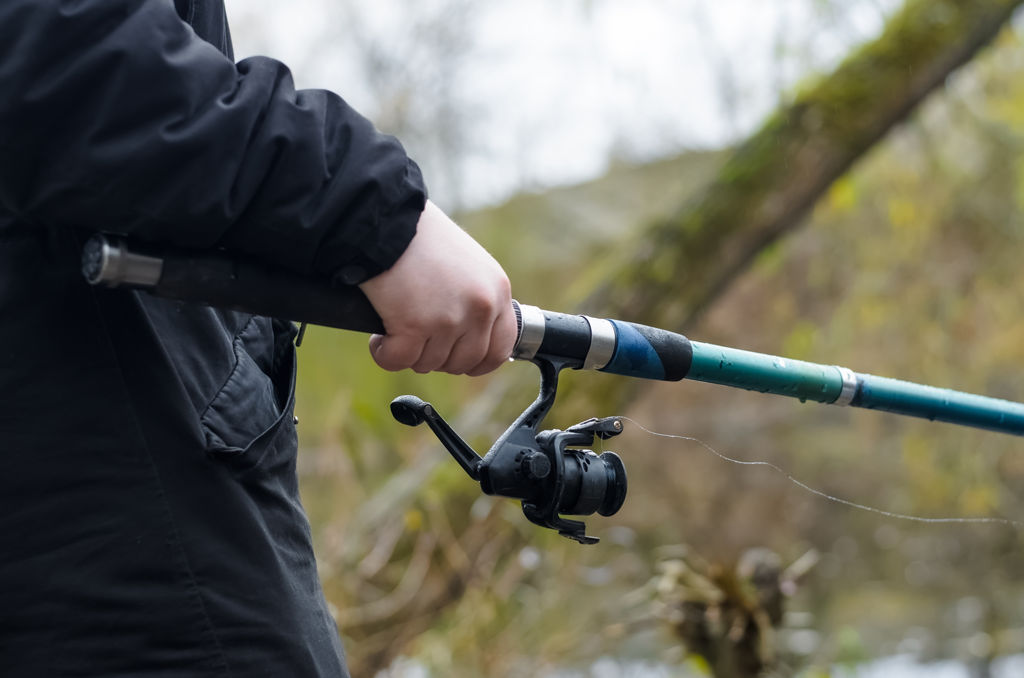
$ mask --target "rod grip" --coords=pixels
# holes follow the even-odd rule
[[[673,381],[682,380],[688,373],[692,362],[693,354],[691,343],[685,336],[668,331],[643,325],[616,320],[609,320],[615,328],[617,340],[615,352],[608,364],[598,371],[627,376],[656,380]]]
[[[382,320],[361,289],[354,286],[332,286],[328,283],[286,272],[254,260],[231,257],[219,252],[168,253],[164,258],[163,271],[152,293],[164,298],[196,302],[215,307],[341,329],[368,333],[383,334],[385,330]]]
[[[90,283],[111,286],[124,285],[144,289],[159,297],[352,331],[382,334],[386,331],[379,316],[363,292],[356,286],[332,286],[325,281],[301,276],[240,255],[217,250],[186,250],[127,243],[126,239],[98,234],[87,242],[83,256],[83,272]],[[676,381],[683,379],[690,368],[694,352],[687,337],[639,324],[551,312],[514,303],[519,328],[514,357],[522,359],[544,356],[562,361],[568,366],[645,379]]]
[[[133,244],[129,245],[124,239],[97,234],[87,242],[83,252],[83,273],[90,283],[114,287],[122,285],[143,289],[158,297],[207,305],[217,308],[359,332],[384,334],[384,326],[379,315],[363,292],[356,286],[333,286],[324,281],[306,277],[267,265],[257,260],[216,250],[193,251]]]

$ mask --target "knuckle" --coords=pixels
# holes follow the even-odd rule
[[[443,313],[438,315],[434,322],[435,330],[446,334],[454,331],[459,327],[460,323],[457,317],[452,313]]]
[[[431,333],[432,323],[429,318],[419,317],[411,317],[405,321],[402,333],[408,340],[413,341],[425,342]]]
[[[507,275],[503,271],[498,281],[498,291],[503,300],[506,299],[511,299],[511,282]]]
[[[480,316],[492,314],[496,306],[494,297],[483,290],[479,288],[474,288],[467,298],[467,308],[472,317],[477,318]]]

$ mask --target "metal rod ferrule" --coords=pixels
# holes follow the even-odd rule
[[[88,282],[94,285],[100,284],[112,288],[124,284],[147,288],[154,287],[159,281],[162,273],[163,263],[161,259],[130,252],[124,240],[119,238],[113,241],[105,235],[100,234],[92,237],[87,243],[83,257],[83,272]]]
[[[859,383],[857,375],[849,369],[843,367],[835,366],[842,378],[842,389],[839,396],[832,404],[838,406],[848,406],[852,404],[857,392]]]
[[[545,333],[545,322],[543,311],[538,307],[523,304],[519,304],[522,318],[522,328],[520,336],[512,353],[512,358],[520,360],[530,360],[535,357],[543,341]]]
[[[590,348],[583,365],[582,369],[600,370],[608,364],[614,355],[617,341],[615,327],[609,320],[582,316],[588,322],[591,332]]]

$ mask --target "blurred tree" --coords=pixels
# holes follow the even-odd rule
[[[478,0],[395,0],[370,10],[355,0],[341,0],[334,7],[337,18],[331,22],[339,29],[324,35],[329,45],[343,44],[355,57],[362,82],[369,88],[372,107],[364,112],[371,117],[378,128],[401,139],[421,165],[431,187],[432,198],[449,211],[459,209],[464,199],[461,173],[467,150],[474,140],[469,138],[470,120],[479,113],[460,91],[461,73],[474,51],[475,17],[484,10],[487,3]],[[338,41],[338,32],[345,37]]]
[[[978,50],[994,38],[1020,2],[1016,0],[909,0],[901,11],[891,16],[881,37],[856,50],[835,71],[798,94],[792,104],[774,114],[762,128],[739,147],[705,191],[682,206],[673,216],[655,223],[641,235],[639,249],[629,258],[616,251],[611,273],[586,303],[588,310],[670,329],[686,329],[699,309],[709,304],[765,247],[798,224],[830,184],[909,113],[954,70],[971,59]]]

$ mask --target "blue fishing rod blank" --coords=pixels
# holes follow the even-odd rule
[[[693,351],[693,364],[686,378],[835,405],[856,407],[1005,433],[1020,436],[1024,435],[1024,404],[866,374],[855,373],[845,368],[815,364],[690,341]]]
[[[679,334],[626,322],[554,313],[522,305],[518,313],[521,320],[520,340],[512,356],[518,359],[531,359],[537,356],[569,360],[570,366],[641,378],[674,381],[688,379],[827,404],[856,407],[1024,436],[1024,404],[854,372],[844,367],[817,364],[693,341]]]

